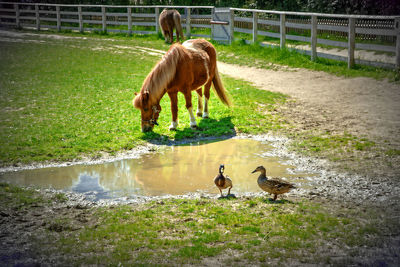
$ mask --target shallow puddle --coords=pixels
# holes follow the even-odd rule
[[[262,165],[267,169],[267,175],[274,177],[283,177],[299,186],[307,181],[303,178],[312,174],[292,174],[293,166],[282,164],[283,159],[262,155],[272,149],[269,144],[249,139],[229,139],[223,141],[167,147],[164,151],[146,154],[137,159],[129,159],[94,165],[77,165],[65,167],[55,167],[4,173],[0,173],[0,181],[26,186],[35,186],[77,192],[92,195],[95,200],[110,198],[142,196],[156,196],[169,194],[176,195],[199,191],[220,194],[213,182],[214,177],[218,174],[219,164],[225,164],[225,173],[233,180],[233,188],[231,193],[256,192],[261,191],[256,182],[259,173],[250,174],[257,166]]]

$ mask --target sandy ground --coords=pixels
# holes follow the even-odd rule
[[[279,92],[292,96],[297,103],[295,112],[304,115],[316,116],[320,115],[327,118],[323,127],[332,132],[342,131],[344,128],[349,132],[359,136],[366,135],[372,138],[389,140],[394,144],[399,144],[400,122],[400,84],[390,83],[386,81],[379,81],[369,78],[346,78],[334,76],[326,73],[299,69],[268,70],[228,64],[219,62],[218,67],[221,73],[237,78],[252,82],[258,88],[275,92]]]

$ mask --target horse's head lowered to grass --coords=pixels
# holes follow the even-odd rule
[[[152,130],[154,126],[154,125],[158,125],[157,120],[161,111],[161,107],[159,103],[151,104],[150,101],[149,92],[145,92],[135,93],[135,97],[133,101],[133,104],[135,108],[140,109],[141,113],[141,126],[142,132],[147,132]]]

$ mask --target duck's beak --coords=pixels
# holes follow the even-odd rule
[[[250,173],[253,173],[257,172],[257,169],[255,169],[255,170]]]

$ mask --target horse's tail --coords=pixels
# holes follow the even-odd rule
[[[179,13],[174,13],[173,18],[176,30],[176,34],[179,40],[179,35],[183,41],[183,39],[184,39],[182,27],[181,22],[181,17]]]
[[[217,66],[215,66],[215,74],[213,80],[213,87],[215,90],[219,98],[225,105],[230,106],[231,106],[231,102],[228,96],[220,78]]]

